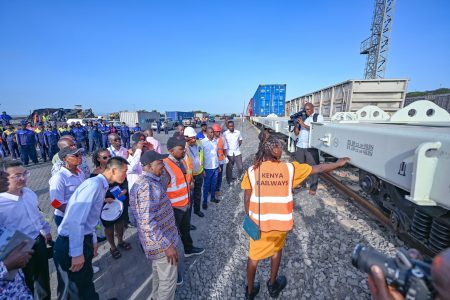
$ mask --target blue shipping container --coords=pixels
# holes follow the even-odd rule
[[[284,116],[285,114],[286,85],[287,84],[269,84],[265,85],[259,85],[253,97],[252,104],[252,116],[266,116],[273,113],[279,116]]]
[[[166,111],[166,116],[179,124],[181,124],[182,120],[185,119],[193,119],[194,117],[194,116],[193,112],[189,112],[173,111]]]

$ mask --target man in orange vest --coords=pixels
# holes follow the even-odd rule
[[[180,233],[185,252],[185,257],[202,254],[205,250],[202,248],[193,246],[193,242],[190,233],[191,228],[190,219],[191,214],[190,211],[190,190],[192,178],[193,166],[189,159],[184,159],[186,151],[185,147],[186,141],[173,137],[167,141],[167,147],[169,154],[168,158],[163,159],[164,166],[164,170],[161,176],[161,182],[163,186],[167,188],[166,192],[174,210],[176,224]]]
[[[260,240],[250,240],[247,268],[247,286],[245,291],[246,299],[254,299],[259,292],[260,286],[258,282],[254,282],[258,261],[271,257],[271,274],[267,284],[269,293],[272,298],[277,298],[288,282],[285,276],[277,276],[286,236],[293,226],[293,211],[294,207],[292,189],[302,183],[309,175],[330,171],[345,165],[349,158],[343,158],[334,163],[311,166],[307,164],[299,164],[298,162],[286,163],[280,160],[283,151],[280,141],[274,137],[261,132],[259,137],[260,141],[259,147],[255,157],[255,163],[247,171],[243,179],[241,186],[244,191],[244,205],[246,213],[255,224],[259,225],[260,231]]]
[[[222,136],[221,127],[219,124],[215,124],[211,127],[213,128],[214,137],[217,141],[217,152],[219,163],[219,168],[217,182],[216,186],[215,199],[220,200],[221,200],[221,192],[220,192],[222,181],[223,171],[228,159],[226,158],[227,156],[227,151],[228,147],[225,138]]]

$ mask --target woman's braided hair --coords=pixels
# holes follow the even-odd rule
[[[256,169],[260,166],[263,161],[270,159],[275,159],[275,158],[272,153],[272,150],[277,147],[282,147],[280,140],[271,135],[270,134],[269,132],[265,131],[261,131],[261,133],[257,136],[260,141],[253,165],[254,169]]]

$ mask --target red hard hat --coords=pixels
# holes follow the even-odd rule
[[[221,130],[221,128],[219,124],[213,124],[213,126],[212,127],[214,132],[220,132]]]

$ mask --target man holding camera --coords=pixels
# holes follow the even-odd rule
[[[314,108],[313,104],[309,102],[305,104],[304,109],[305,112],[301,117],[297,119],[298,125],[295,126],[294,131],[295,135],[299,136],[296,146],[295,159],[300,163],[304,163],[308,164],[312,166],[319,164],[319,154],[317,149],[313,148],[309,148],[309,144],[310,128],[312,122],[323,122],[323,116],[317,113],[314,113]],[[315,195],[316,193],[318,181],[318,175],[314,174],[309,177],[309,195]],[[306,115],[305,119],[302,118]]]
[[[434,257],[431,267],[431,281],[434,291],[432,299],[446,300],[450,299],[450,248],[449,248],[439,253],[436,257]],[[387,285],[384,273],[381,267],[375,264],[370,267],[370,271],[368,279],[368,284],[373,300],[380,300],[393,299],[395,300],[406,299],[394,286],[389,286]],[[417,251],[411,250],[407,254],[413,259],[419,259],[420,255]]]

